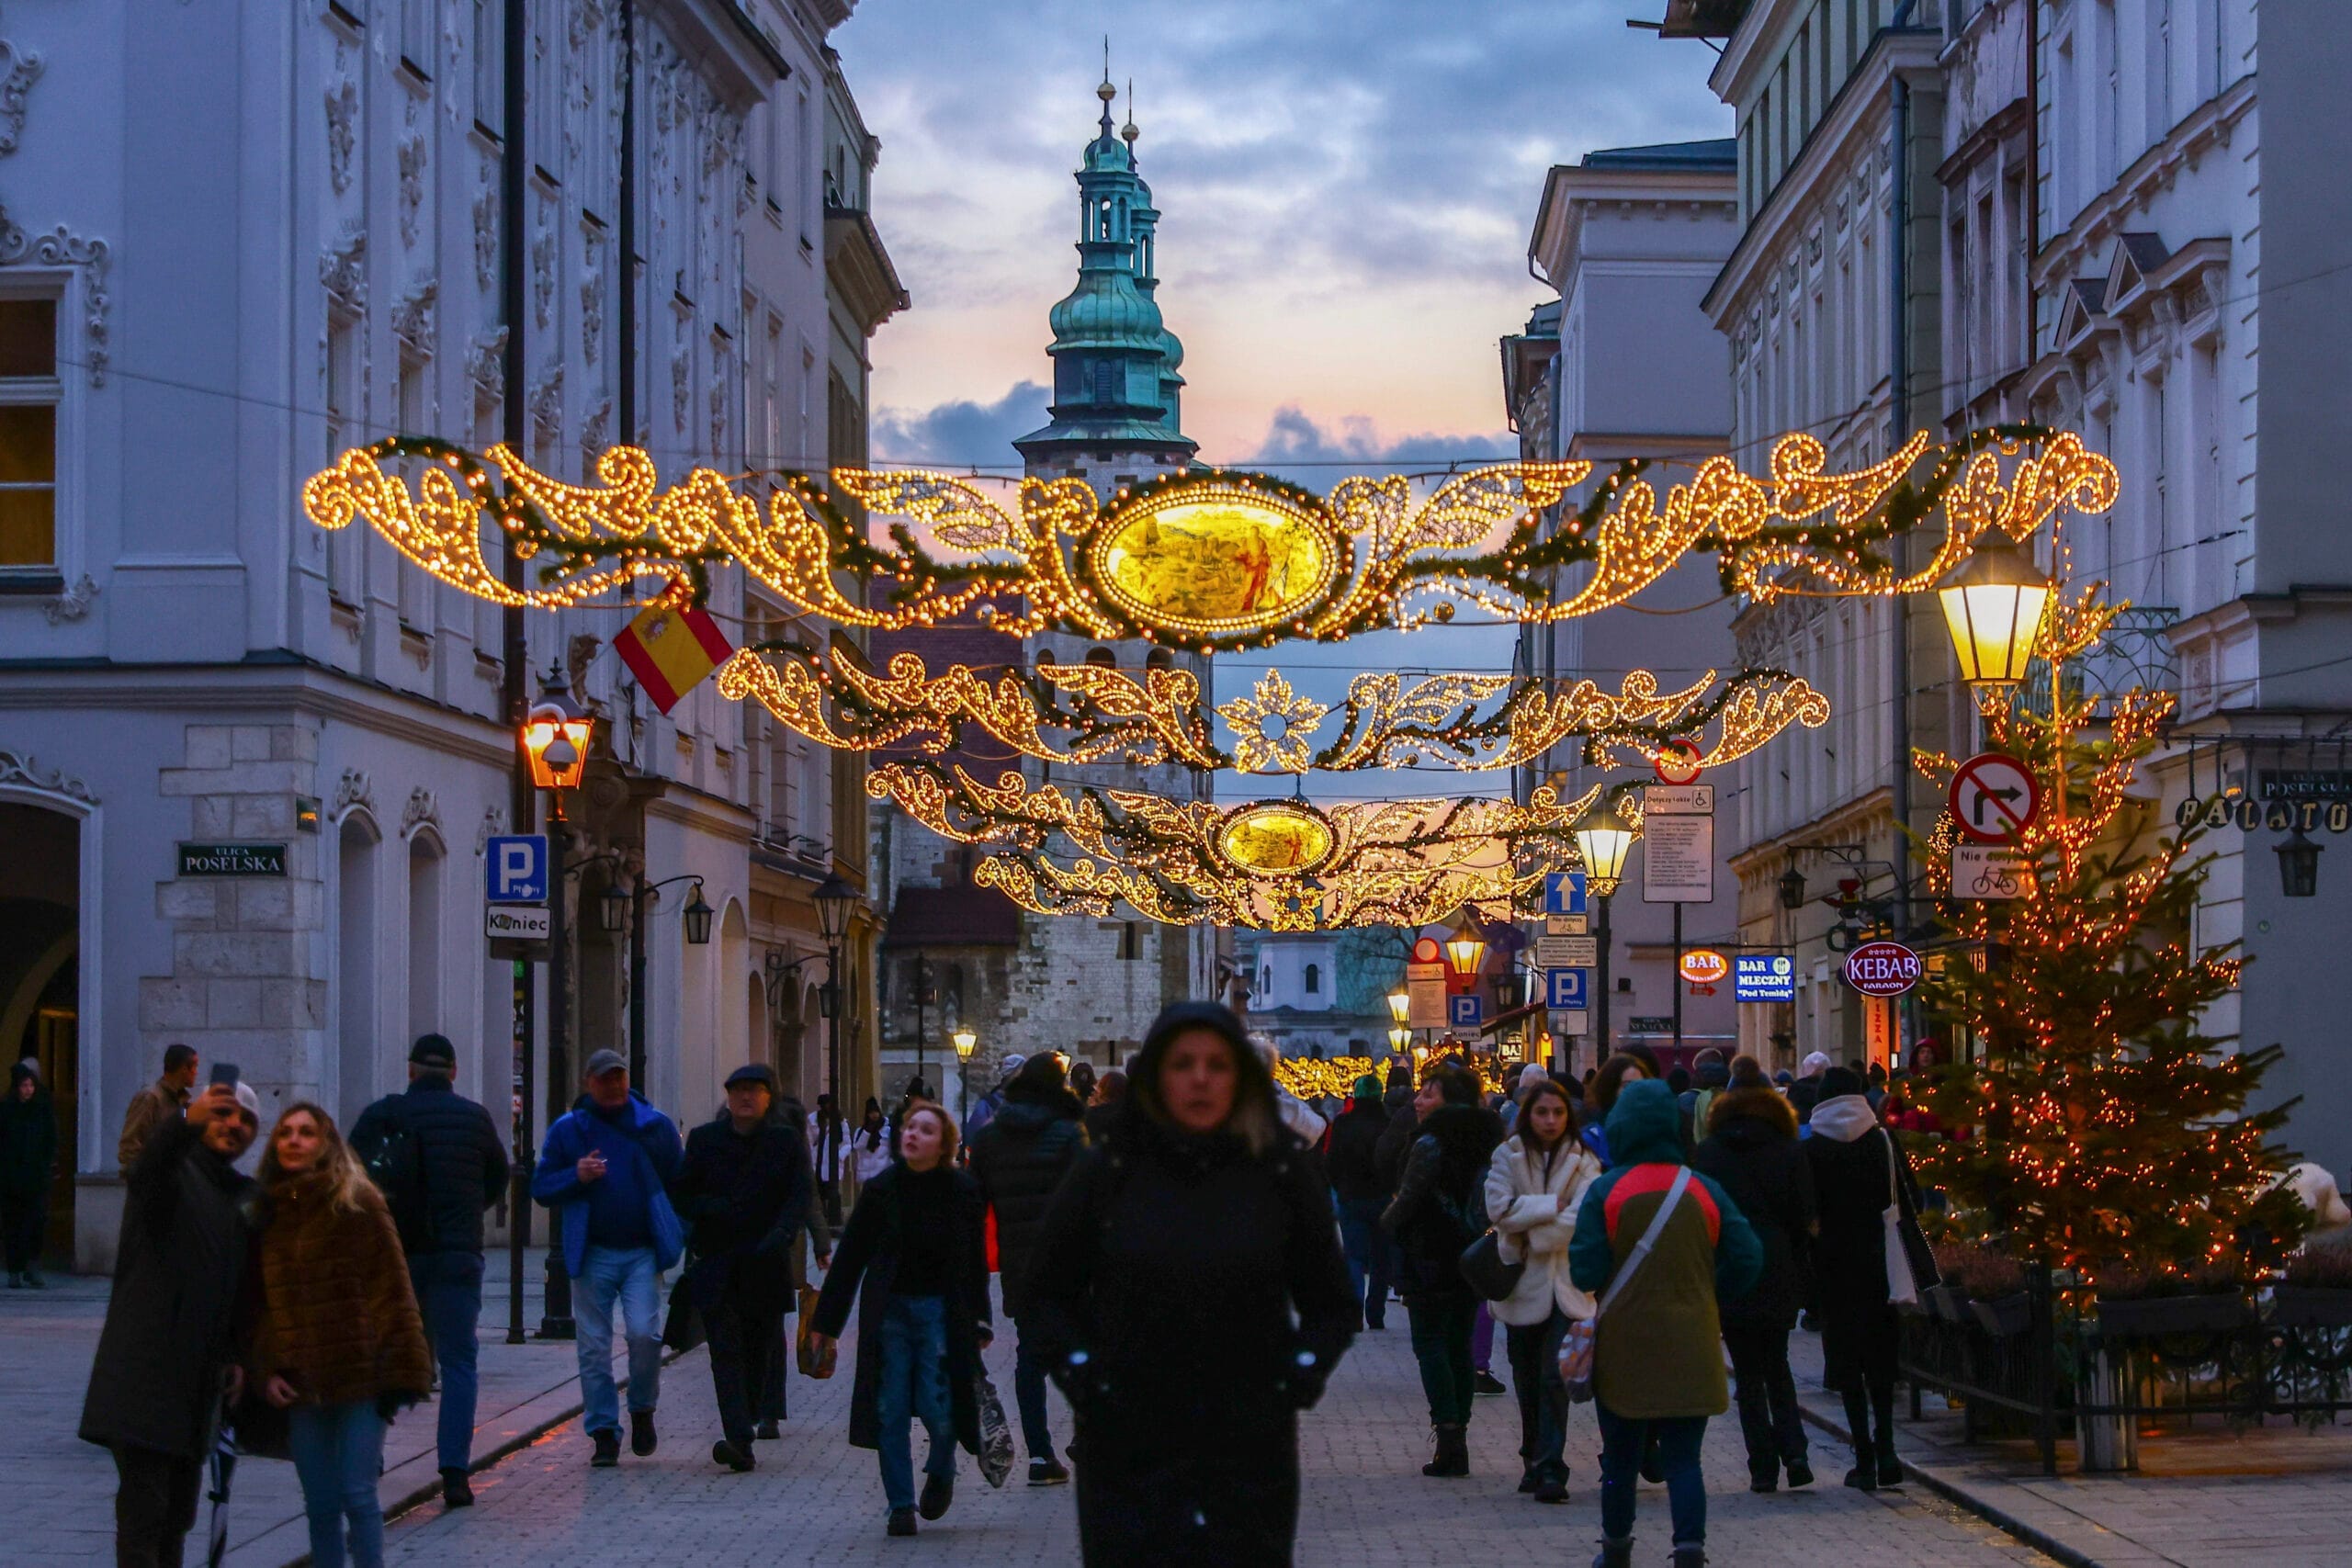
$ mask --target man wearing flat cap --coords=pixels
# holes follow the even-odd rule
[[[738,1473],[752,1470],[758,1400],[782,1341],[779,1326],[792,1291],[792,1257],[814,1192],[810,1156],[798,1118],[775,1118],[776,1079],[770,1066],[755,1063],[737,1068],[726,1080],[727,1107],[715,1120],[693,1129],[672,1195],[689,1231],[688,1293],[704,1323],[723,1434],[711,1451],[714,1461]]]
[[[615,1306],[626,1321],[632,1453],[650,1457],[659,1445],[655,1427],[662,1345],[660,1276],[684,1254],[680,1221],[664,1189],[680,1171],[681,1144],[675,1124],[632,1090],[627,1061],[615,1051],[602,1048],[589,1055],[584,1073],[585,1092],[573,1110],[549,1127],[532,1183],[534,1199],[555,1213],[564,1267],[574,1282],[576,1344],[592,1466],[606,1469],[619,1462],[619,1406],[611,1364]]]
[[[484,1267],[483,1214],[504,1192],[511,1170],[505,1146],[487,1110],[456,1091],[457,1053],[447,1037],[431,1032],[419,1037],[409,1054],[409,1088],[368,1105],[351,1127],[350,1145],[384,1193],[402,1242],[414,1292],[438,1370],[437,1459],[447,1506],[467,1506],[473,1501],[469,1477],[478,1393],[478,1328]]]

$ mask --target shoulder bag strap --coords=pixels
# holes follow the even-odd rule
[[[1595,1320],[1605,1312],[1647,1256],[1661,1234],[1668,1220],[1688,1186],[1691,1174],[1690,1167],[1681,1166],[1645,1230],[1606,1289],[1595,1310]]]

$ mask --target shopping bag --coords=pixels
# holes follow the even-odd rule
[[[1014,1442],[1001,1397],[984,1368],[976,1368],[972,1381],[978,1418],[980,1440],[978,1457],[979,1468],[991,1487],[1002,1488],[1014,1465]]]
[[[798,1291],[797,1327],[796,1333],[796,1361],[801,1375],[815,1380],[827,1379],[833,1375],[837,1362],[837,1348],[830,1343],[820,1352],[812,1341],[814,1317],[820,1295],[818,1289],[803,1284]]]

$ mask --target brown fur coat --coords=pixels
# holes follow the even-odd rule
[[[334,1404],[366,1399],[404,1405],[424,1399],[432,1386],[433,1364],[397,1231],[383,1199],[371,1183],[361,1182],[356,1210],[336,1208],[326,1180],[312,1174],[280,1182],[266,1193],[266,1224],[259,1243],[263,1303],[253,1371],[255,1389],[272,1375],[285,1376],[306,1404]]]

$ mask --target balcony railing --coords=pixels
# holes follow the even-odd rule
[[[2111,706],[2114,698],[2133,689],[2179,692],[2179,660],[2164,634],[2179,618],[2177,608],[2166,606],[2132,606],[2121,611],[2096,644],[2066,666],[2062,682],[2069,698],[2097,697],[2102,708]],[[2051,705],[2051,672],[2047,662],[2037,659],[2030,665],[2019,694],[2020,703],[2032,712],[2047,716]]]

